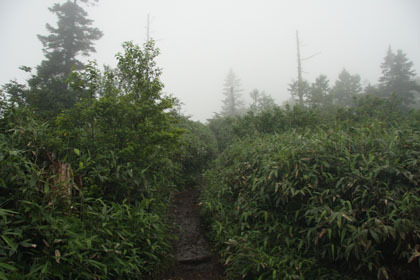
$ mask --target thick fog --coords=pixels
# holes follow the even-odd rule
[[[204,121],[221,109],[222,92],[224,80],[230,69],[241,79],[243,94],[247,99],[253,89],[263,90],[280,104],[289,98],[288,85],[297,76],[295,31],[299,30],[302,58],[317,54],[303,63],[304,78],[311,82],[320,74],[326,74],[332,85],[344,66],[351,74],[359,74],[364,84],[376,83],[381,73],[380,65],[390,45],[394,50],[401,49],[414,64],[417,74],[420,74],[420,0],[323,1],[234,0],[166,0],[141,1],[137,0],[100,0],[96,6],[87,8],[90,18],[94,20],[94,26],[102,30],[105,36],[96,43],[97,52],[89,58],[97,60],[99,64],[115,65],[114,55],[121,50],[121,43],[128,40],[142,45],[146,39],[147,18],[150,13],[149,35],[155,40],[161,51],[157,64],[163,69],[162,78],[166,92],[178,97],[183,104],[183,113],[191,115],[192,119]],[[14,78],[22,82],[27,76],[17,68],[22,65],[34,67],[43,59],[42,46],[35,34],[47,35],[45,23],[56,24],[56,17],[47,10],[56,0],[0,0],[0,36],[2,40],[0,56],[0,85]]]

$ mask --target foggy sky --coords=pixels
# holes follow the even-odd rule
[[[204,121],[221,110],[222,91],[224,79],[231,67],[241,80],[244,95],[249,101],[248,94],[254,89],[263,90],[274,98],[278,104],[290,97],[287,86],[296,76],[296,49],[295,33],[298,29],[303,46],[300,50],[303,57],[321,53],[303,64],[304,78],[311,82],[320,74],[327,74],[331,86],[344,66],[351,74],[359,74],[365,84],[369,82],[376,84],[381,72],[380,66],[390,44],[394,50],[402,49],[414,64],[418,76],[420,72],[420,0],[354,0],[350,1],[329,0],[318,1],[242,0],[100,0],[96,6],[87,8],[90,18],[94,20],[94,26],[102,30],[104,35],[96,44],[97,53],[92,55],[90,59],[96,59],[99,64],[116,65],[115,54],[120,51],[122,42],[127,41],[143,44],[146,38],[147,13],[151,16],[151,37],[155,39],[161,51],[157,64],[163,69],[162,81],[165,85],[164,91],[178,97],[183,104],[183,112],[196,120]],[[17,68],[22,65],[34,67],[43,59],[42,46],[35,34],[46,35],[45,23],[56,24],[56,17],[47,9],[58,0],[0,0],[0,27],[1,49],[0,85],[15,78],[22,82],[27,76]]]

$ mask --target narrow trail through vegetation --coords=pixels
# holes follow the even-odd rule
[[[163,280],[215,280],[223,279],[223,270],[221,266],[217,261],[216,257],[212,253],[208,242],[205,237],[200,220],[198,200],[199,192],[197,189],[189,189],[175,194],[173,200],[170,210],[170,215],[177,227],[174,233],[178,238],[174,245],[176,262],[175,266],[163,277]]]

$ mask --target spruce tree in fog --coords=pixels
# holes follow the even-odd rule
[[[225,80],[223,91],[223,94],[225,97],[223,101],[222,112],[222,116],[230,116],[228,117],[239,115],[243,110],[244,103],[243,103],[241,94],[240,81],[236,76],[231,68]]]
[[[76,57],[79,55],[87,56],[92,52],[96,52],[93,41],[100,39],[102,37],[102,33],[98,28],[92,27],[93,21],[87,18],[88,14],[82,7],[78,5],[76,1],[68,1],[62,4],[54,4],[49,10],[58,17],[57,28],[46,23],[46,27],[50,34],[45,36],[37,35],[43,46],[43,50],[46,58],[38,68],[38,73],[42,78],[62,76],[67,77],[73,69],[79,70],[83,67],[83,63]]]
[[[43,46],[43,51],[46,57],[37,68],[37,74],[32,77],[29,81],[28,103],[34,107],[42,114],[47,117],[54,116],[63,109],[69,108],[74,105],[78,98],[77,94],[68,87],[67,80],[72,70],[79,70],[83,68],[83,64],[79,59],[79,55],[88,56],[91,52],[95,52],[94,42],[102,37],[102,33],[98,28],[92,27],[93,21],[89,19],[86,11],[78,4],[76,0],[71,1],[69,0],[61,4],[55,3],[49,10],[58,17],[57,27],[47,24],[48,35],[37,35]]]
[[[394,94],[401,99],[403,105],[408,106],[414,104],[414,92],[419,91],[419,87],[415,81],[415,71],[411,69],[413,67],[413,63],[409,61],[405,53],[399,50],[395,54],[392,50],[391,47],[389,47],[383,63],[381,65],[382,71],[382,75],[379,80],[380,96],[388,98]]]
[[[344,68],[339,75],[332,90],[332,95],[334,103],[341,106],[348,107],[352,106],[354,102],[354,98],[362,91],[362,87],[360,81],[361,80],[359,75],[352,75]]]
[[[319,107],[323,105],[326,105],[329,101],[329,97],[328,95],[330,91],[329,81],[326,75],[319,75],[316,79],[314,83],[312,83],[310,88],[309,90],[309,94],[307,98],[307,102],[309,106],[314,107]]]

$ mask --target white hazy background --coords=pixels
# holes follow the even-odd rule
[[[298,1],[262,0],[100,0],[95,6],[86,8],[96,27],[103,31],[104,35],[96,44],[97,51],[88,59],[96,59],[99,64],[116,65],[115,54],[120,51],[122,42],[127,41],[143,44],[146,39],[147,14],[150,14],[150,34],[161,51],[157,64],[163,69],[162,81],[165,85],[165,93],[174,94],[183,104],[183,113],[195,120],[205,121],[221,108],[223,82],[231,67],[242,82],[243,94],[246,100],[253,89],[263,90],[280,104],[289,98],[288,85],[297,75],[295,33],[298,29],[302,43],[301,52],[303,58],[319,52],[320,54],[303,62],[304,78],[311,82],[320,74],[327,75],[332,86],[339,73],[344,67],[352,74],[359,74],[364,84],[376,84],[381,74],[380,67],[389,45],[393,50],[402,49],[414,64],[414,68],[419,75],[420,63],[420,0],[305,0]],[[44,58],[41,44],[35,34],[47,34],[45,23],[55,26],[57,18],[47,9],[59,0],[0,0],[0,85],[17,78],[22,83],[28,76],[17,68],[22,65],[34,67]]]

